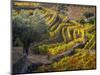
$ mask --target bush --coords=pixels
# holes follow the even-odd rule
[[[43,46],[39,46],[39,50],[40,54],[47,54],[48,52],[48,46],[46,45],[41,45]]]
[[[81,24],[85,24],[86,23],[84,19],[81,19],[80,22]]]
[[[38,54],[47,54],[48,52],[48,47],[49,49],[48,45],[42,44],[44,45],[41,45],[31,46],[31,48],[30,48],[33,53]]]
[[[88,22],[91,24],[95,24],[95,19],[92,19]]]

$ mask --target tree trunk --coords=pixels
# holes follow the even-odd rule
[[[23,53],[27,55],[28,55],[28,51],[29,47],[24,47],[23,49]]]

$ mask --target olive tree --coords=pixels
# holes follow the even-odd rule
[[[83,15],[87,18],[94,16],[94,13],[90,12],[85,12]]]
[[[27,54],[28,54],[28,50],[30,46],[31,43],[38,42],[44,39],[41,39],[42,36],[45,32],[46,34],[48,30],[47,29],[47,25],[46,25],[44,20],[40,15],[35,13],[32,15],[30,15],[27,11],[29,10],[21,10],[19,14],[15,15],[12,15],[12,31],[13,35],[12,33],[13,37],[13,44],[16,38],[17,38],[21,39],[20,40],[23,44],[23,50],[24,48],[23,52]],[[12,12],[12,14],[14,13],[16,12]]]

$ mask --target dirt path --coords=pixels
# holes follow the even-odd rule
[[[13,74],[20,74],[27,73],[28,67],[32,65],[33,67],[31,68],[36,68],[34,69],[38,68],[39,64],[43,65],[44,64],[48,64],[52,63],[48,58],[46,55],[39,55],[33,54],[35,55],[27,55],[29,56],[26,55],[21,58],[14,64],[13,65]]]
[[[40,55],[36,54],[38,55],[35,54],[33,55],[28,55],[27,57],[31,64],[32,63],[36,63],[47,64],[51,63],[51,61],[49,60],[47,55]]]

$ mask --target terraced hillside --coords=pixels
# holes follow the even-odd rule
[[[88,18],[83,15],[84,18],[80,17],[80,19],[75,19],[76,18],[71,19],[68,13],[74,11],[72,12],[76,14],[75,10],[76,9],[72,10],[73,7],[69,5],[60,6],[60,4],[54,5],[54,4],[50,7],[51,6],[44,4],[46,3],[33,3],[33,5],[29,7],[21,5],[20,3],[18,4],[17,2],[13,5],[12,16],[13,17],[15,21],[17,16],[21,16],[18,18],[22,18],[25,22],[25,24],[29,23],[32,28],[32,24],[34,28],[34,26],[33,21],[37,25],[35,18],[33,17],[36,15],[38,15],[41,19],[37,21],[40,22],[43,20],[47,28],[47,34],[43,34],[42,31],[44,32],[45,31],[41,30],[40,34],[44,35],[39,39],[43,38],[42,40],[38,41],[32,43],[28,51],[29,51],[29,53],[28,57],[30,57],[32,58],[28,60],[32,62],[34,62],[34,59],[33,61],[32,56],[39,55],[47,55],[46,60],[48,60],[51,62],[49,63],[40,65],[37,69],[29,71],[30,72],[39,72],[56,71],[72,70],[85,69],[95,69],[96,67],[96,31],[95,14],[91,16],[90,15],[92,13],[87,13],[89,14],[89,17]],[[84,7],[84,11],[88,9],[90,10],[91,8],[95,10],[95,7],[88,8],[85,5],[85,7],[83,5],[82,7]],[[66,9],[65,10],[59,11],[60,8],[58,7],[62,7]],[[29,20],[33,20],[31,24]],[[67,7],[69,9],[66,11]],[[81,15],[83,14],[81,11]],[[58,6],[56,7],[53,6]],[[79,6],[78,7],[82,8]],[[77,10],[79,11],[78,8]],[[77,17],[79,18],[79,16]],[[43,60],[45,60],[44,58]],[[66,13],[68,14],[65,14]],[[28,17],[25,17],[26,16]],[[94,18],[91,18],[92,17]]]

